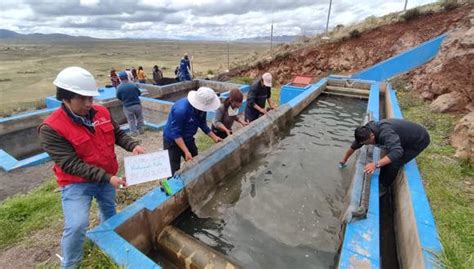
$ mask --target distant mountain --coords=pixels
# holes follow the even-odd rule
[[[280,36],[273,36],[273,42],[276,43],[290,43],[295,41],[302,37],[303,36],[297,35],[282,35]],[[260,37],[246,38],[241,39],[237,39],[236,41],[243,42],[270,42],[270,36],[264,36]]]
[[[19,39],[40,40],[49,40],[47,41],[56,40],[71,40],[82,39],[80,40],[89,39],[94,39],[94,38],[82,36],[72,36],[64,34],[60,34],[56,33],[52,34],[43,34],[39,33],[27,34],[20,34],[16,32],[4,29],[0,29],[0,39]]]
[[[16,38],[21,36],[21,35],[13,31],[2,29],[0,29],[0,39],[5,38]]]

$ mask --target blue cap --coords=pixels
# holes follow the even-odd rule
[[[128,78],[128,76],[126,72],[124,71],[120,71],[118,74],[119,78]]]

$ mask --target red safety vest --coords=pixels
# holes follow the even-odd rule
[[[111,121],[111,117],[109,111],[104,107],[93,104],[93,108],[98,112],[94,115],[93,121],[95,128],[95,133],[90,132],[85,126],[75,123],[73,121],[62,108],[58,109],[45,119],[43,123],[49,126],[56,131],[59,135],[63,137],[73,146],[76,153],[80,159],[87,163],[104,169],[108,174],[115,175],[118,170],[118,164],[114,148],[115,140],[114,127]],[[63,172],[58,164],[54,164],[53,171],[56,176],[58,185],[62,187],[69,184],[78,183],[91,182],[90,180]]]

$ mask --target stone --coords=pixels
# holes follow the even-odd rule
[[[432,100],[434,98],[434,94],[431,92],[427,91],[424,91],[421,93],[421,97],[426,100]]]
[[[454,92],[450,93],[449,93],[438,96],[431,104],[429,109],[433,112],[450,112],[458,110],[462,110],[462,109],[465,105],[460,94]]]
[[[457,124],[454,129],[453,135],[452,133],[450,140],[451,145],[455,147],[456,151],[455,156],[464,159],[468,159],[474,166],[474,112],[470,112],[463,117]]]

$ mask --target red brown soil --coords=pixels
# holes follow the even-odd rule
[[[228,73],[218,77],[221,81],[230,77],[241,76],[255,77],[267,71],[271,72],[280,84],[288,83],[295,74],[313,75],[316,79],[331,73],[354,73],[397,54],[405,50],[422,43],[454,28],[457,23],[465,17],[474,6],[470,5],[450,11],[425,14],[412,20],[386,25],[361,33],[359,37],[349,38],[336,42],[320,44],[310,44],[300,49],[286,53],[283,57],[277,57],[271,61],[260,61],[248,67],[240,67],[232,70]]]

